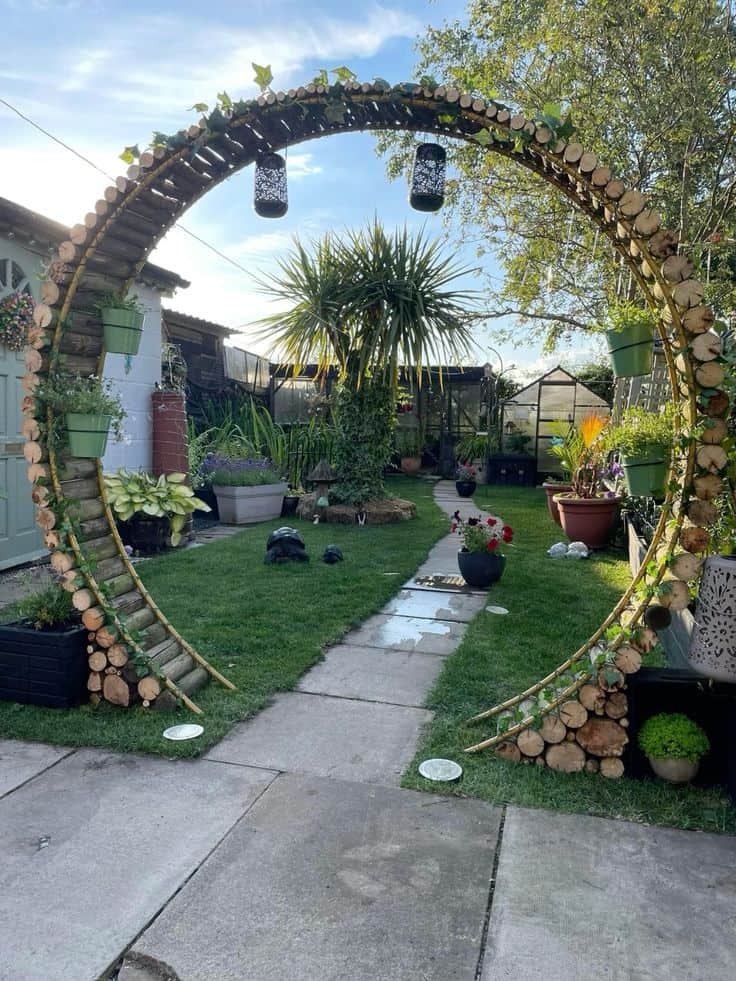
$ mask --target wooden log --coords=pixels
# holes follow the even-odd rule
[[[170,690],[163,690],[153,703],[154,710],[172,712],[177,708],[177,701],[175,696]]]
[[[174,639],[167,637],[163,642],[147,651],[152,664],[161,668],[182,653],[182,649],[179,643]]]
[[[34,463],[29,466],[27,470],[27,477],[30,483],[34,483],[42,479],[48,479],[49,475],[48,467],[42,463]]]
[[[545,745],[544,739],[538,731],[534,729],[526,729],[517,735],[517,746],[524,755],[528,757],[535,757],[539,755],[544,751]]]
[[[26,417],[21,426],[21,432],[24,438],[28,440],[37,440],[40,434],[39,422],[33,417]]]
[[[60,294],[58,285],[52,279],[48,279],[41,282],[39,293],[41,302],[51,307],[58,302]]]
[[[661,217],[659,213],[652,209],[643,209],[637,216],[634,222],[634,230],[640,237],[649,238],[661,228]]]
[[[103,625],[105,620],[105,614],[103,609],[98,606],[88,608],[82,614],[82,624],[89,630],[99,632]],[[99,644],[99,635],[98,642]]]
[[[576,729],[582,726],[586,721],[588,717],[588,712],[578,699],[571,699],[560,705],[559,715],[561,722],[569,729]]]
[[[619,201],[619,210],[626,218],[633,218],[643,211],[646,205],[646,199],[644,195],[635,190],[627,190],[621,197]]]
[[[709,331],[715,320],[715,313],[711,307],[703,305],[697,305],[692,308],[687,310],[683,315],[682,320],[683,327],[690,333],[695,334],[699,334]],[[678,256],[672,256],[667,262],[680,257]]]
[[[600,766],[599,761],[595,759],[591,758],[586,760],[584,770],[588,773],[594,774],[599,772]]]
[[[196,665],[196,663],[189,653],[183,652],[161,665],[160,661],[155,662],[161,669],[164,675],[172,681],[176,682],[179,678],[183,677],[191,671]]]
[[[707,416],[711,418],[723,416],[729,409],[730,404],[729,397],[726,392],[719,390],[713,394],[703,398],[699,404],[702,412]]]
[[[565,741],[559,744],[548,746],[545,755],[545,760],[548,767],[559,772],[578,772],[584,769],[586,758],[585,753],[576,742]]]
[[[609,200],[616,201],[620,200],[626,190],[626,185],[621,179],[613,179],[604,187],[604,194]]]
[[[687,506],[687,515],[689,520],[695,525],[705,527],[712,525],[718,517],[718,508],[709,500],[704,500],[694,499],[689,502]]]
[[[97,563],[96,570],[96,578],[100,581],[105,582],[119,575],[123,574],[126,570],[122,557],[114,556],[114,557],[102,560]]]
[[[622,645],[617,651],[614,660],[615,667],[624,674],[632,674],[637,672],[641,667],[642,660],[641,653],[634,647],[630,645]]]
[[[607,717],[618,720],[626,716],[628,709],[628,700],[626,694],[621,691],[614,691],[606,699],[604,711]]]
[[[648,251],[656,258],[663,259],[675,254],[677,251],[679,239],[675,232],[668,230],[660,230],[648,240]]]
[[[701,553],[706,552],[710,543],[710,534],[706,529],[696,526],[694,527],[686,527],[681,530],[679,537],[679,542],[683,549],[689,552],[696,553]]]
[[[125,679],[115,674],[105,676],[103,684],[103,695],[106,700],[122,707],[128,707],[133,700],[132,687]]]
[[[586,175],[592,174],[595,170],[597,166],[598,160],[596,155],[590,151],[586,151],[582,155],[578,163],[578,168],[580,172]]]
[[[130,631],[142,630],[154,623],[156,619],[155,615],[149,607],[145,607],[133,613],[127,618],[126,629]]]
[[[713,474],[717,474],[724,470],[728,463],[728,455],[723,447],[719,445],[705,444],[699,447],[696,453],[696,462],[699,467]]]
[[[702,566],[702,559],[691,553],[685,552],[680,552],[674,556],[670,568],[671,573],[678,579],[687,582],[694,580],[700,573]]]
[[[33,313],[33,322],[35,326],[42,330],[46,330],[51,325],[53,318],[53,313],[49,305],[45,303],[37,303],[34,308]]]
[[[42,507],[47,507],[51,496],[51,491],[47,486],[38,484],[33,486],[31,493],[31,498],[34,503]]]
[[[151,700],[155,699],[160,693],[162,689],[161,683],[155,675],[148,675],[138,681],[137,687],[138,693],[142,699]]]
[[[167,631],[163,624],[157,621],[142,631],[142,647],[146,650],[160,643],[168,636]]]
[[[36,514],[36,524],[44,531],[48,531],[55,527],[56,523],[56,516],[52,510],[47,508],[38,508]]]
[[[604,692],[595,684],[588,683],[582,686],[578,693],[580,702],[588,711],[599,715],[603,713],[606,698]]]
[[[496,757],[505,761],[517,763],[521,762],[521,753],[518,747],[515,743],[508,741],[504,741],[496,746],[494,751]]]
[[[111,647],[118,642],[119,635],[117,629],[111,626],[101,626],[96,629],[96,641],[99,646],[106,649]]]
[[[591,755],[599,757],[616,757],[621,755],[629,740],[626,731],[618,722],[609,718],[591,717],[576,733],[577,742]]]
[[[545,742],[551,744],[556,744],[564,741],[566,734],[566,727],[557,715],[549,714],[543,718],[542,725],[539,732]]]
[[[72,604],[77,611],[83,612],[91,608],[95,602],[95,598],[91,590],[85,588],[76,590],[72,595]]]
[[[129,618],[146,607],[146,601],[137,589],[134,589],[111,599],[110,604],[115,610],[119,614]]]
[[[624,673],[612,664],[606,664],[599,669],[597,677],[598,686],[605,692],[610,692],[619,689],[624,683]]]
[[[108,660],[104,650],[95,650],[88,658],[88,663],[91,670],[95,672],[102,672],[108,665]]]
[[[128,663],[129,659],[128,651],[125,645],[120,643],[116,643],[107,648],[107,659],[109,660],[110,664],[117,668],[122,668]]]
[[[91,459],[82,459],[70,458],[67,456],[62,456],[57,460],[62,488],[67,481],[83,478],[96,477],[97,469],[96,461]]]
[[[24,363],[27,371],[33,373],[39,372],[42,367],[43,362],[43,358],[39,351],[33,348],[30,348],[25,351],[24,358]]]
[[[72,569],[60,574],[60,585],[63,590],[70,593],[74,593],[85,581],[81,572],[76,569]]]
[[[601,167],[596,167],[591,174],[591,182],[595,188],[605,188],[607,184],[611,181],[612,176],[611,169],[605,165]]]
[[[697,280],[689,279],[681,282],[676,285],[672,292],[673,299],[677,306],[684,310],[696,307],[702,304],[704,293],[704,286]]]
[[[728,425],[724,419],[716,417],[709,417],[704,423],[700,438],[703,443],[710,445],[720,444],[728,435]]]
[[[688,608],[690,601],[690,594],[689,589],[686,583],[678,579],[666,579],[660,585],[658,589],[658,602],[666,609],[674,612],[678,612]]]
[[[563,153],[563,160],[569,164],[577,164],[580,160],[585,152],[582,144],[578,142],[574,142],[567,145]]]
[[[135,588],[134,579],[126,572],[120,575],[104,580],[107,593],[110,598],[115,598],[129,592]],[[98,575],[98,581],[102,578]]]
[[[672,255],[665,259],[661,268],[662,274],[667,281],[671,283],[679,283],[688,280],[692,275],[694,268],[693,264],[685,255]]]
[[[96,671],[92,671],[88,677],[87,686],[88,691],[93,692],[100,692],[103,686],[102,675]]]
[[[60,481],[63,495],[68,498],[80,499],[95,498],[99,496],[99,486],[96,477],[91,477],[72,479],[67,479],[65,474],[65,478]]]
[[[58,547],[61,543],[61,536],[57,531],[53,531],[46,532],[43,537],[45,547],[50,550]]]
[[[724,489],[724,482],[720,476],[713,474],[697,475],[693,481],[693,486],[697,497],[702,500],[710,501],[720,496]]]
[[[23,455],[27,463],[32,464],[40,462],[43,457],[43,450],[40,444],[34,440],[27,440],[23,447]]]
[[[617,779],[624,775],[624,765],[621,759],[614,757],[604,757],[600,762],[600,774],[604,777],[610,779]]]
[[[643,654],[649,653],[658,645],[658,639],[656,633],[646,626],[638,626],[634,631],[630,639],[630,644]]]
[[[700,362],[708,362],[720,356],[722,344],[720,336],[711,330],[706,332],[696,335],[691,344],[692,355]]]

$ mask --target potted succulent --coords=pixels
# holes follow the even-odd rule
[[[203,472],[211,475],[212,487],[217,498],[220,520],[228,524],[246,524],[269,520],[280,516],[287,485],[271,462],[264,458],[235,458],[210,453],[205,459],[202,466]]]
[[[562,528],[571,541],[582,541],[590,548],[599,548],[606,544],[618,514],[621,498],[612,492],[602,491],[600,483],[601,473],[607,452],[604,432],[609,420],[605,417],[593,414],[587,417],[577,426],[571,426],[568,442],[564,450],[571,469],[571,492],[554,495],[554,501],[558,504]]]
[[[397,451],[400,457],[401,470],[407,475],[414,476],[418,473],[421,467],[424,440],[419,428],[399,428],[396,433]]]
[[[96,307],[99,312],[103,327],[105,349],[107,353],[118,353],[130,355],[137,355],[142,335],[144,319],[144,309],[136,297],[113,293],[107,293],[97,301]]]
[[[458,496],[466,498],[471,497],[475,492],[477,485],[477,475],[475,466],[467,462],[458,462],[456,469],[456,478],[455,485]]]
[[[121,468],[115,472],[104,474],[105,487],[110,505],[121,524],[121,538],[132,548],[145,554],[158,551],[169,545],[176,547],[181,543],[183,530],[189,515],[196,510],[210,511],[209,506],[194,495],[193,490],[186,484],[187,474],[175,473],[161,475],[157,478],[141,470],[131,471]]]
[[[640,407],[633,407],[623,413],[620,423],[611,429],[608,435],[608,444],[618,449],[627,491],[630,496],[664,498],[671,455],[671,448],[675,430],[672,411],[668,408],[662,412],[653,412]]]
[[[111,430],[118,441],[123,438],[122,425],[126,415],[119,396],[114,392],[111,381],[92,375],[87,376],[74,374],[59,367],[53,374],[46,377],[34,391],[35,398],[44,405],[51,408],[55,417],[64,419],[68,438],[70,456],[81,458],[98,458],[103,456],[107,446],[108,434]]]
[[[656,324],[654,316],[648,308],[643,308],[629,302],[615,305],[609,309],[605,333],[615,377],[633,377],[650,374],[652,365],[653,345],[653,335]]]
[[[50,584],[29,595],[13,606],[14,621],[0,625],[0,699],[52,707],[70,707],[87,698],[86,684],[88,673],[86,646],[87,630],[79,621],[79,614],[74,610],[70,593],[65,591],[56,583]]]
[[[642,751],[648,758],[651,766],[656,775],[672,783],[688,783],[697,775],[701,758],[708,753],[710,746],[708,738],[702,728],[682,713],[661,713],[647,719],[641,728],[638,737],[638,742]]]
[[[458,553],[458,565],[462,576],[468,584],[477,588],[487,588],[502,577],[507,558],[499,551],[504,543],[509,544],[513,539],[513,529],[497,516],[470,518],[463,522],[458,510],[453,515],[451,526],[452,533],[458,531],[463,541],[463,546]]]

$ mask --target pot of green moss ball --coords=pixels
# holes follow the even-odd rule
[[[701,758],[709,752],[710,748],[709,740],[702,728],[682,713],[661,713],[649,718],[641,728],[638,738],[639,746],[647,757],[655,774],[665,780],[675,784],[688,783],[697,775]]]

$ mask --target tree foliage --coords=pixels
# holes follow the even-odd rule
[[[733,211],[736,190],[734,68],[736,41],[730,3],[719,0],[631,0],[472,0],[466,19],[429,29],[420,42],[418,74],[424,71],[483,97],[497,97],[531,115],[546,103],[560,103],[576,125],[576,138],[630,185],[650,195],[666,226],[677,230],[711,282],[711,299],[723,310],[734,305],[734,271],[729,265],[736,220]],[[598,325],[612,297],[632,295],[630,280],[602,235],[554,189],[510,161],[473,145],[450,150],[456,174],[448,183],[449,217],[460,222],[464,242],[474,242],[480,255],[494,253],[504,273],[503,284],[491,283],[491,316],[514,315],[529,323],[550,348],[575,329]],[[393,136],[382,139],[381,150],[392,149],[389,172],[395,175],[408,169],[412,139]]]

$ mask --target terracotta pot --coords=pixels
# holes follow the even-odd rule
[[[649,762],[655,774],[661,778],[673,784],[681,784],[690,782],[697,775],[699,768],[699,761],[694,763],[685,759],[656,759],[648,757]]]
[[[554,499],[555,495],[569,493],[572,489],[571,484],[545,482],[543,485],[547,499],[547,505],[549,513],[552,519],[556,524],[561,526],[561,520],[557,503]]]
[[[712,679],[732,684],[736,682],[736,556],[710,556],[705,562],[694,617],[695,621],[688,658],[693,670]]]
[[[582,541],[590,548],[602,548],[608,541],[617,517],[621,498],[576,498],[566,495],[558,495],[553,498],[558,506],[563,530],[571,541]]]
[[[478,588],[486,588],[500,580],[504,570],[506,562],[505,556],[489,552],[472,552],[462,550],[458,551],[458,565],[462,576],[468,585]]]
[[[401,456],[401,469],[406,475],[415,476],[419,471],[421,467],[421,456]]]

